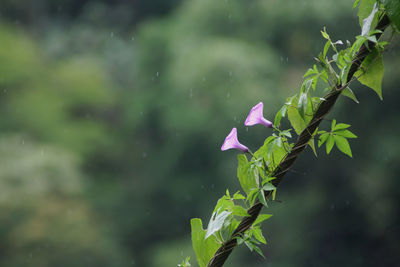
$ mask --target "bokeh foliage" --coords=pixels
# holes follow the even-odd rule
[[[224,137],[232,126],[241,125],[249,108],[260,101],[265,103],[264,115],[273,114],[288,95],[296,93],[302,75],[323,45],[319,30],[326,25],[333,38],[345,40],[359,31],[358,21],[349,1],[312,0],[308,1],[240,0],[138,1],[42,1],[35,7],[16,1],[1,1],[0,6],[0,134],[0,236],[0,266],[173,266],[190,253],[189,217],[202,217],[205,222],[218,196],[229,186],[233,192],[239,186],[235,179],[234,153],[218,152]],[[389,266],[399,260],[400,212],[398,123],[398,48],[395,44],[385,56],[384,102],[379,102],[374,95],[360,86],[353,88],[361,103],[356,106],[345,98],[334,116],[351,124],[359,138],[353,142],[353,160],[334,155],[328,159],[321,153],[318,163],[309,154],[302,157],[279,190],[281,204],[271,208],[275,216],[265,226],[264,232],[269,242],[263,253],[274,266],[330,266],[336,264],[359,266]],[[264,266],[266,261],[239,249],[226,266]],[[261,127],[256,131],[240,133],[245,143],[254,147],[264,140],[266,134]]]

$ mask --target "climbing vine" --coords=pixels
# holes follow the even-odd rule
[[[298,156],[306,147],[310,147],[316,155],[318,147],[324,146],[327,154],[335,147],[346,155],[352,158],[352,153],[349,139],[358,138],[350,129],[351,125],[333,119],[329,129],[319,129],[320,123],[330,111],[340,95],[347,97],[358,103],[358,99],[349,86],[355,80],[372,89],[382,99],[382,81],[384,69],[382,53],[400,27],[400,2],[396,0],[355,0],[353,7],[358,9],[358,15],[361,27],[361,34],[355,37],[354,42],[333,40],[324,27],[321,33],[326,42],[323,49],[315,59],[316,63],[305,73],[299,92],[288,98],[276,114],[272,122],[264,117],[262,101],[253,107],[246,118],[244,126],[259,124],[271,129],[271,136],[267,137],[262,146],[253,151],[239,142],[236,128],[231,129],[220,150],[236,149],[241,152],[238,156],[237,176],[243,192],[232,193],[227,189],[225,195],[219,199],[212,213],[206,230],[201,219],[195,218],[191,220],[191,231],[192,243],[199,267],[218,267],[223,265],[235,246],[244,244],[251,250],[263,255],[259,246],[267,243],[261,229],[261,223],[271,218],[272,214],[261,213],[262,207],[267,207],[271,201],[275,201],[277,187]],[[292,128],[284,129],[281,123],[282,119],[288,119]],[[184,267],[191,266],[189,257],[177,266]],[[389,38],[380,38],[385,30],[389,33]],[[294,135],[298,136],[294,142]]]

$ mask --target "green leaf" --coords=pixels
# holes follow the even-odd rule
[[[328,34],[327,35],[326,30],[325,26],[322,32],[321,30],[321,33],[324,38],[329,40],[330,38]]]
[[[217,212],[213,212],[208,225],[207,232],[205,236],[205,240],[206,239],[216,232],[220,230],[223,226],[225,221],[232,212],[224,211],[223,211],[219,213]]]
[[[351,99],[358,104],[359,102],[352,90],[348,87],[346,87],[342,92],[341,94]]]
[[[258,194],[258,198],[261,203],[265,206],[268,206],[264,193],[263,189],[262,191],[261,189]]]
[[[342,152],[347,155],[351,157],[352,157],[352,154],[349,143],[348,143],[347,139],[341,136],[335,135],[334,137],[337,148]]]
[[[278,127],[282,118],[282,114],[280,110],[276,113],[274,121],[274,126]]]
[[[265,258],[265,257],[262,252],[260,248],[257,246],[255,244],[253,248],[254,250],[255,251],[264,258]]]
[[[219,210],[226,210],[231,211],[234,205],[234,202],[227,196],[222,196],[218,201],[213,211],[214,212],[218,211]]]
[[[306,73],[305,73],[303,77],[306,77],[314,74],[318,74],[318,71],[315,64],[314,67],[315,68],[309,68]]]
[[[330,40],[328,40],[325,45],[323,51],[323,56],[326,57],[326,56],[331,44]]]
[[[357,136],[348,130],[339,130],[334,132],[336,133],[334,134],[345,137],[346,138],[357,138]]]
[[[289,106],[287,111],[289,120],[296,133],[299,134],[305,129],[307,125],[306,123],[300,114],[297,108],[293,106]],[[296,103],[298,102],[296,97],[293,102]]]
[[[213,256],[220,246],[215,236],[211,236],[207,239],[205,239],[206,232],[203,228],[201,219],[197,218],[193,218],[191,221],[191,231],[192,245],[195,252],[198,263],[200,267],[206,267],[209,262]]]
[[[256,198],[257,198],[259,190],[259,188],[253,188],[247,196],[246,201],[247,201],[251,204],[249,205],[253,205],[253,202],[254,204]]]
[[[363,24],[363,20],[368,17],[373,9],[374,5],[376,2],[376,0],[362,0],[360,3],[358,11],[359,23],[361,27]]]
[[[274,168],[282,159],[286,154],[286,150],[282,145],[280,148],[276,142],[276,136],[269,136],[265,141],[262,147],[259,148],[254,154],[254,158],[258,159],[262,157],[269,166],[269,167]]]
[[[241,206],[235,205],[233,208],[232,215],[236,216],[240,216],[244,217],[249,216],[249,215],[246,210],[246,209]]]
[[[190,261],[190,257],[186,257],[185,260],[182,261],[181,264],[178,264],[178,267],[189,267],[191,266]]]
[[[267,243],[265,238],[262,233],[262,231],[259,227],[255,227],[252,232],[255,238],[260,242],[264,244],[266,244]]]
[[[362,65],[362,69],[365,70],[364,74],[361,70],[357,71],[355,75],[360,82],[374,90],[382,101],[382,81],[384,73],[384,67],[382,57],[376,50],[374,52],[367,56]]]
[[[399,31],[400,29],[400,1],[398,0],[383,0],[383,3],[388,15],[390,19],[396,26]]]
[[[358,4],[360,0],[355,0],[354,5],[353,3],[353,8],[357,7]]]
[[[305,118],[305,114],[307,110],[307,104],[308,102],[307,93],[301,93],[298,103],[298,109],[299,113],[304,120]]]
[[[378,8],[377,3],[375,3],[371,12],[367,17],[363,20],[362,31],[361,35],[364,36],[368,37],[370,34],[371,27],[373,26],[373,22],[376,16],[377,11],[378,13]]]
[[[256,179],[258,179],[258,176],[256,172],[256,169],[250,169],[251,165],[248,161],[247,158],[244,154],[239,154],[238,157],[238,162],[237,175],[241,186],[243,190],[248,195],[252,188],[258,187],[258,185]]]
[[[238,200],[245,199],[245,198],[241,193],[237,192],[233,195],[233,199],[236,200]]]
[[[263,190],[268,191],[272,191],[276,189],[277,188],[273,185],[271,184],[273,183],[267,183],[263,186]]]
[[[333,147],[334,143],[334,138],[330,133],[327,139],[326,146],[326,150],[327,154],[329,154]]]
[[[335,125],[332,129],[333,132],[339,130],[345,129],[351,126],[352,125],[342,123],[338,123],[340,124]]]
[[[281,134],[287,137],[292,138],[292,134],[291,136],[290,130],[284,130],[286,131],[282,131]]]
[[[257,218],[253,224],[253,225],[257,225],[268,219],[274,215],[270,214],[260,214]]]
[[[315,156],[317,157],[317,154],[315,146],[315,141],[313,137],[308,143],[308,144],[312,150]]]
[[[331,125],[331,129],[334,129],[336,125],[336,121],[337,120],[333,119]]]
[[[325,143],[325,142],[329,136],[330,134],[326,132],[322,134],[321,134],[319,138],[318,145],[318,147],[321,147],[322,144]]]

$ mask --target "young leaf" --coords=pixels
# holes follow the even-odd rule
[[[343,95],[351,99],[358,104],[359,102],[352,90],[348,87],[347,87],[342,91],[342,95]]]
[[[264,244],[266,244],[267,243],[265,237],[264,237],[260,228],[261,227],[255,227],[252,232],[255,238],[260,242]]]
[[[261,203],[265,206],[268,206],[264,193],[263,189],[262,191],[261,189],[258,194],[258,198]]]
[[[349,143],[348,143],[347,139],[341,136],[335,135],[334,137],[337,148],[342,152],[347,155],[351,157],[352,157],[352,154]]]
[[[315,141],[313,137],[308,143],[308,144],[312,150],[315,156],[317,157],[317,154],[315,146]]]
[[[327,139],[326,146],[326,151],[328,155],[333,147],[334,143],[334,138],[330,133]]]
[[[328,40],[325,45],[323,51],[323,56],[326,57],[328,51],[331,44],[330,40]]]
[[[307,110],[307,105],[308,101],[307,97],[307,93],[304,93],[304,92],[300,95],[298,103],[298,109],[299,113],[304,120],[305,118],[305,114]]]
[[[257,218],[253,224],[253,225],[257,225],[268,219],[274,215],[270,214],[260,214]]]
[[[273,183],[267,183],[263,186],[263,190],[266,191],[272,191],[276,189],[277,188],[273,185],[271,184]]]
[[[237,192],[233,195],[233,199],[236,200],[241,200],[246,198],[241,194],[238,192]]]
[[[236,216],[240,216],[244,217],[249,216],[249,215],[246,210],[247,209],[245,209],[241,206],[235,205],[233,208],[232,215]]]
[[[339,136],[342,136],[346,138],[357,138],[357,136],[348,130],[337,130],[339,131],[335,131],[335,134]]]
[[[334,129],[336,125],[336,121],[337,120],[333,119],[331,125],[331,129]]]
[[[375,50],[374,52],[367,56],[362,65],[362,69],[366,72],[358,71],[356,72],[356,76],[360,76],[357,79],[363,84],[369,87],[375,91],[382,101],[382,81],[384,73],[384,67],[382,59],[382,55]]]
[[[210,238],[205,239],[206,232],[203,228],[201,219],[197,218],[193,218],[195,219],[191,219],[191,234],[192,244],[198,263],[200,267],[206,267],[210,260],[218,249],[220,245],[214,235],[209,237]]]
[[[205,236],[205,240],[206,239],[213,234],[218,231],[222,228],[224,223],[227,218],[232,212],[224,211],[223,211],[219,213],[218,212],[214,212],[211,217],[208,225],[207,232]]]
[[[247,196],[246,200],[250,205],[254,205],[252,204],[254,203],[256,198],[257,198],[259,190],[259,188],[253,188]]]
[[[255,251],[264,258],[265,258],[265,257],[262,252],[260,248],[257,246],[255,244],[253,248],[254,250]]]
[[[181,264],[178,264],[177,267],[191,267],[190,261],[190,257],[186,257],[185,260],[182,261]]]
[[[345,129],[351,126],[352,125],[341,123],[340,123],[336,125],[332,128],[333,133],[334,132],[340,130]]]
[[[319,138],[318,145],[318,147],[321,147],[322,144],[325,143],[325,142],[329,136],[329,133],[325,132],[321,134]]]
[[[322,36],[325,38],[325,39],[330,40],[330,37],[329,36],[326,32],[326,28],[324,27],[323,31],[321,31]]]

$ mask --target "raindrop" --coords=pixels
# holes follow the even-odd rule
[[[140,111],[140,115],[143,116],[143,111]]]
[[[114,32],[111,32],[110,35],[111,38],[115,37],[114,36]]]
[[[7,93],[7,89],[5,89],[3,91],[5,95]]]
[[[237,117],[235,116],[234,115],[233,119],[236,123],[237,120]]]
[[[190,92],[190,94],[189,95],[191,99],[193,96],[193,89],[191,87]]]
[[[202,81],[205,82],[206,80],[206,79],[203,75]]]
[[[232,76],[232,71],[229,71],[229,76]]]
[[[283,62],[284,59],[281,55],[280,57],[280,61]]]
[[[331,204],[330,207],[331,210],[335,209],[335,205],[333,204]]]
[[[228,100],[230,97],[230,92],[228,92],[226,97],[227,97]]]
[[[25,143],[24,139],[23,141],[22,139],[22,145],[26,144]]]
[[[249,128],[250,127],[246,127],[246,132],[248,132]]]
[[[157,70],[156,75],[158,78],[159,76],[159,72]]]
[[[134,41],[135,39],[134,35],[133,37],[132,35],[131,40]]]
[[[142,153],[142,158],[146,158],[147,157],[147,153],[145,152]]]

